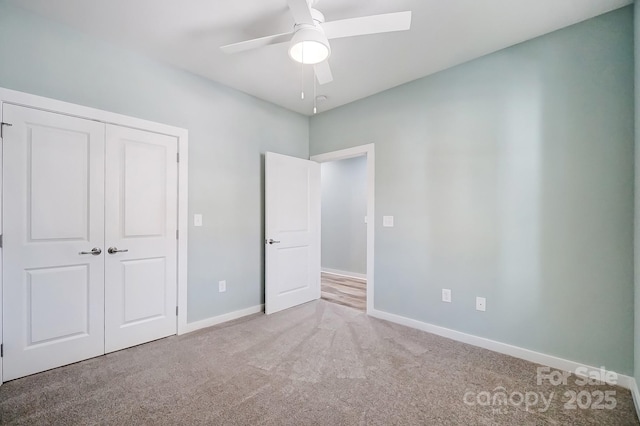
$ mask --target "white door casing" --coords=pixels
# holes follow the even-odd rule
[[[167,336],[176,334],[177,267],[177,141],[176,137],[107,124],[106,135],[106,152],[105,265],[105,349],[107,353]],[[113,249],[123,250],[112,253]]]
[[[4,127],[3,150],[4,166],[3,241],[4,381],[102,354],[104,350],[104,123],[5,104],[3,108],[3,120],[13,125]],[[101,253],[96,255],[88,254],[94,247]]]
[[[321,163],[340,160],[362,156],[366,156],[367,166],[367,250],[366,299],[367,313],[375,312],[374,301],[374,284],[375,256],[374,252],[375,232],[375,148],[374,144],[368,144],[312,156],[310,160]]]
[[[265,312],[269,314],[320,298],[320,165],[311,161],[268,152],[265,157],[265,269]]]

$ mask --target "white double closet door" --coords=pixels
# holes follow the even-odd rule
[[[4,342],[3,381],[9,380],[167,336],[176,333],[177,197],[177,139],[173,137],[24,107],[4,104],[2,121],[13,125],[4,128],[3,149],[3,338]]]

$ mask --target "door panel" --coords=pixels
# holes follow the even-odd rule
[[[124,162],[121,172],[123,196],[122,212],[124,216],[123,231],[124,238],[143,237],[161,237],[166,236],[167,226],[166,216],[167,200],[167,163],[168,149],[171,149],[174,154],[171,162],[175,162],[175,147],[170,147],[171,143],[163,144],[126,141],[121,148]]]
[[[320,298],[320,165],[314,162],[272,153],[266,153],[265,235],[267,239],[265,254],[266,258],[265,311],[269,314]]]
[[[3,380],[8,380],[92,357],[104,353],[104,255],[80,254],[104,246],[104,124],[39,110],[4,104],[3,121],[11,123],[13,127],[5,127],[3,143],[3,175],[4,189],[3,212],[3,281],[4,351]]]
[[[106,246],[128,251],[105,255],[106,281],[105,295],[106,301],[105,333],[106,351],[109,352],[175,334],[177,330],[176,306],[177,302],[177,242],[176,238],[177,220],[177,138],[108,124],[107,129],[106,162],[107,166],[106,199]]]
[[[31,319],[28,332],[28,347],[46,342],[61,341],[67,339],[86,336],[89,331],[89,295],[90,285],[88,269],[87,265],[26,270],[26,281],[27,285],[25,289],[27,305],[27,317]]]
[[[310,249],[307,245],[300,247],[289,247],[281,248],[276,252],[277,265],[280,272],[279,294],[281,295],[307,288],[310,284],[309,273]]]
[[[27,166],[29,179],[29,235],[31,241],[37,241],[67,239],[86,240],[88,233],[88,212],[87,206],[89,187],[89,141],[86,134],[79,132],[61,131],[60,129],[32,126],[30,130],[31,136],[27,141],[27,149],[30,160]]]
[[[124,289],[123,302],[124,317],[123,326],[129,326],[144,321],[158,319],[166,315],[166,306],[167,290],[165,285],[166,279],[166,265],[165,258],[158,258],[154,259],[148,259],[125,261],[121,262]]]

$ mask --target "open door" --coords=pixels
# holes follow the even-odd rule
[[[266,269],[265,296],[265,312],[269,314],[320,298],[321,291],[320,272],[320,164],[311,161],[267,152],[265,163],[265,265]]]

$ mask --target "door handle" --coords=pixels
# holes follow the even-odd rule
[[[109,254],[113,254],[121,252],[127,252],[130,250],[126,249],[121,249],[123,250],[118,249],[115,247],[111,247],[107,250]]]
[[[96,256],[100,255],[102,252],[102,250],[101,249],[96,247],[97,248],[94,248],[90,251],[83,251],[78,254],[82,255],[89,254]]]
[[[266,242],[271,245],[273,244],[277,244],[281,242],[280,241],[272,240],[274,239],[270,239]]]

